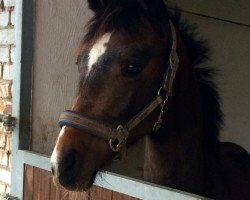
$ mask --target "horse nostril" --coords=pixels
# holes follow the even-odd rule
[[[55,174],[55,168],[53,164],[51,167],[51,171],[54,176]]]
[[[80,168],[80,156],[78,152],[74,150],[72,150],[65,156],[64,156],[59,164],[59,182],[63,185],[67,185],[73,181],[74,181],[75,178]]]

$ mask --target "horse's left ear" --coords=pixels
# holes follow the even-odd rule
[[[166,5],[163,0],[137,0],[140,6],[146,11],[152,15],[156,15],[154,16],[161,15],[163,10],[163,12],[164,12],[166,8]]]
[[[95,13],[101,12],[109,5],[114,1],[112,0],[88,0],[88,4],[90,9],[95,12],[97,12]]]

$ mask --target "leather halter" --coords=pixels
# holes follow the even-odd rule
[[[170,25],[172,37],[172,46],[169,59],[169,66],[164,75],[163,83],[158,92],[158,95],[142,110],[131,119],[127,123],[123,125],[118,125],[116,128],[108,126],[97,121],[89,118],[80,113],[71,110],[67,110],[62,113],[58,122],[60,126],[67,126],[75,128],[83,131],[87,131],[91,134],[101,139],[109,141],[109,145],[112,151],[119,152],[125,145],[130,132],[139,124],[151,113],[158,107],[161,107],[160,113],[158,119],[154,124],[153,131],[157,131],[161,127],[163,119],[164,110],[169,96],[172,96],[173,81],[175,77],[177,69],[178,69],[179,61],[178,55],[176,50],[177,46],[177,40],[176,31],[174,25],[170,20]]]

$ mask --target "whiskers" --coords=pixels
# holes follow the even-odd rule
[[[107,185],[111,187],[113,186],[107,181],[105,174],[107,172],[102,171],[98,171],[95,181],[95,184],[101,187],[102,187],[106,188],[107,186]]]
[[[51,185],[55,187],[62,188],[62,187],[59,182],[57,178],[56,180],[51,173],[47,178],[49,179]]]

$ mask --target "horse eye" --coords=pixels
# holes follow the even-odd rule
[[[135,76],[139,74],[142,70],[142,67],[138,64],[129,64],[125,65],[122,69],[122,71],[123,75],[128,76]]]

